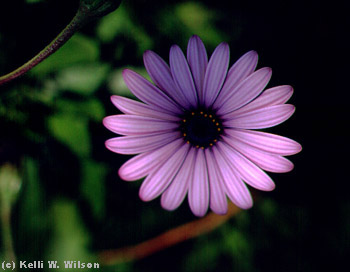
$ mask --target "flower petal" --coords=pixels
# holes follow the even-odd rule
[[[150,201],[154,199],[160,195],[170,184],[177,173],[179,169],[183,163],[189,149],[189,145],[184,144],[167,160],[161,166],[150,173],[146,178],[142,184],[140,188],[139,194],[140,198],[144,201]]]
[[[128,69],[125,69],[122,74],[125,82],[127,86],[133,94],[137,97],[142,101],[157,108],[161,108],[163,111],[175,113],[181,113],[181,110],[173,100],[172,100],[158,88],[152,84],[147,80],[140,75],[133,71]]]
[[[202,149],[197,150],[197,155],[195,161],[193,178],[190,184],[188,194],[189,205],[193,213],[197,216],[204,216],[208,209],[209,201],[208,172],[204,152]]]
[[[163,208],[169,210],[173,210],[180,206],[183,201],[185,197],[193,177],[193,172],[196,153],[196,149],[190,147],[190,149],[184,162],[174,179],[169,186],[164,192],[161,197],[161,204]]]
[[[259,96],[254,100],[241,108],[225,116],[225,118],[230,119],[229,115],[241,114],[246,112],[255,110],[270,106],[281,104],[283,104],[289,100],[293,93],[293,89],[292,87],[287,85],[282,85],[284,86],[278,86],[273,88],[267,89]]]
[[[281,105],[276,105],[260,109],[245,113],[241,114],[237,114],[232,120],[224,121],[223,124],[224,126],[233,128],[254,129],[260,129],[272,127],[277,125],[283,122],[289,118],[293,114],[295,110],[295,106],[288,104],[283,104]]]
[[[158,167],[166,161],[180,146],[184,144],[183,139],[178,139],[158,149],[145,153],[139,155],[132,158],[122,165],[119,170],[119,176],[124,180],[128,181],[132,181],[137,180],[146,176],[153,170]]]
[[[226,77],[229,61],[229,47],[227,43],[222,43],[217,46],[210,58],[207,69],[205,75],[203,87],[203,95],[202,99],[204,99],[199,102],[207,107],[210,107],[215,100],[221,88]]]
[[[120,96],[114,95],[111,98],[112,103],[121,111],[126,114],[138,115],[147,117],[151,117],[165,120],[178,121],[181,119],[175,115],[167,113],[160,111],[151,106],[131,99]]]
[[[223,179],[226,193],[232,202],[239,207],[243,209],[248,209],[252,207],[253,201],[249,191],[247,187],[243,182],[237,175],[236,171],[232,167],[227,161],[226,157],[224,157],[222,152],[215,146],[212,148],[216,163],[221,167],[216,168],[221,175]]]
[[[187,58],[193,77],[194,82],[197,90],[198,96],[200,101],[203,101],[203,83],[208,61],[207,53],[204,44],[198,36],[194,35],[190,39],[188,43],[187,52]]]
[[[178,127],[178,124],[171,122],[154,118],[141,116],[119,114],[121,115],[116,115],[105,117],[103,121],[104,126],[113,132],[123,135],[138,135],[155,134],[173,131],[175,129]]]
[[[263,171],[253,163],[234,149],[224,143],[218,142],[218,147],[226,159],[228,164],[230,164],[232,168],[236,170],[239,175],[246,183],[255,188],[264,191],[270,191],[274,189],[275,185],[271,178]]]
[[[237,60],[229,70],[223,87],[218,96],[214,104],[214,108],[219,108],[222,104],[239,83],[251,74],[255,69],[257,64],[258,58],[258,54],[254,51],[250,51],[244,55],[238,60]]]
[[[107,140],[105,144],[108,149],[114,152],[121,154],[135,154],[139,153],[146,152],[153,150],[169,143],[175,140],[181,136],[179,132],[170,132],[156,135],[138,136],[130,136],[118,137]]]
[[[188,102],[186,106],[187,109],[192,106],[197,106],[197,95],[196,90],[191,73],[189,66],[185,57],[181,49],[177,45],[173,45],[170,50],[170,55],[169,59],[171,72],[175,83],[179,90],[181,91]]]
[[[245,105],[251,101],[259,95],[263,90],[268,83],[271,77],[272,69],[266,67],[256,71],[244,80],[236,87],[232,91],[232,92],[227,94],[226,97],[223,97],[224,100],[221,105],[216,104],[217,114],[222,115],[226,114],[235,110]]]
[[[171,98],[179,104],[183,106],[187,105],[187,103],[184,96],[177,88],[172,77],[170,69],[167,63],[158,55],[152,51],[148,50],[144,53],[143,58],[146,69],[152,80],[155,84]]]
[[[232,137],[261,150],[268,152],[285,156],[295,154],[301,151],[302,148],[300,144],[293,140],[285,137],[269,133],[264,132],[247,130],[235,129],[229,129],[224,132],[231,137]]]
[[[279,155],[266,152],[260,150],[242,142],[234,138],[224,136],[223,138],[228,144],[250,160],[251,161],[264,170],[271,172],[278,173],[283,173],[288,172],[292,170],[294,166],[292,162],[285,158]]]
[[[206,149],[205,154],[207,163],[209,179],[210,195],[210,207],[212,211],[218,214],[226,214],[228,209],[227,201],[224,189],[223,179],[221,175],[220,171],[218,171],[219,167],[216,162],[213,154],[210,149]]]

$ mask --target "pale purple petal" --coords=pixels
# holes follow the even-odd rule
[[[235,138],[227,137],[224,136],[223,138],[225,142],[245,156],[251,161],[264,170],[271,172],[278,173],[283,173],[288,172],[292,170],[294,166],[292,162],[285,158],[279,155],[266,152],[260,150],[256,148],[244,143],[240,141]]]
[[[253,201],[249,191],[247,187],[241,179],[237,175],[236,171],[232,167],[232,166],[227,163],[227,159],[223,155],[221,151],[215,145],[212,149],[217,165],[221,167],[216,169],[220,172],[223,179],[226,193],[232,202],[239,207],[243,209],[248,209],[252,207]]]
[[[123,135],[139,135],[156,134],[168,132],[173,131],[178,128],[178,124],[176,123],[149,117],[138,116],[134,115],[129,115],[119,114],[121,115],[116,115],[105,117],[103,121],[104,126],[113,132]]]
[[[170,50],[170,55],[169,59],[171,72],[176,85],[180,91],[181,91],[188,102],[186,106],[187,109],[192,106],[192,107],[197,106],[197,95],[191,72],[189,66],[185,57],[181,49],[177,45],[173,45]]]
[[[124,180],[128,181],[132,181],[140,179],[147,175],[153,170],[157,168],[167,160],[180,146],[184,145],[183,139],[178,139],[156,150],[144,153],[141,154],[132,158],[122,165],[119,171],[119,176]]]
[[[250,51],[244,55],[237,61],[234,64],[229,70],[224,84],[214,104],[214,108],[218,107],[224,102],[227,97],[235,88],[239,83],[251,74],[252,74],[256,67],[258,59],[258,54],[254,51]]]
[[[203,83],[208,61],[207,53],[204,44],[198,36],[194,35],[190,39],[188,43],[187,52],[187,58],[193,77],[194,82],[197,90],[198,96],[200,101],[203,101]]]
[[[144,102],[155,107],[156,108],[160,108],[168,112],[177,113],[177,114],[181,113],[181,110],[173,100],[171,99],[158,88],[152,84],[147,80],[140,75],[133,71],[128,69],[125,69],[122,74],[125,82],[127,86],[134,95]]]
[[[177,116],[172,114],[170,114],[167,112],[161,111],[161,109],[155,109],[155,107],[127,98],[121,96],[113,95],[111,98],[112,103],[122,112],[126,114],[138,115],[148,117],[156,118],[166,120],[174,121],[178,121],[181,119]]]
[[[165,145],[181,137],[181,134],[177,131],[175,132],[165,133],[156,135],[140,136],[128,136],[112,138],[106,141],[105,146],[110,150],[117,153],[122,154],[136,154],[144,152],[147,152]]]
[[[205,75],[203,87],[203,95],[202,99],[204,99],[199,102],[207,107],[210,107],[216,98],[221,88],[226,77],[229,61],[229,46],[225,43],[221,43],[214,51],[209,61],[207,69]]]
[[[223,98],[225,100],[221,104],[215,103],[217,108],[217,115],[223,115],[233,111],[245,105],[251,101],[259,95],[263,90],[268,83],[271,77],[272,71],[270,68],[265,67],[255,72],[248,77],[244,80],[235,88]]]
[[[261,95],[251,102],[243,107],[225,116],[225,118],[230,119],[230,116],[232,116],[239,113],[240,114],[251,111],[274,105],[283,104],[289,100],[293,93],[293,89],[292,87],[287,85],[282,85],[284,86],[279,86],[265,90]]]
[[[169,186],[164,192],[161,197],[161,204],[163,208],[169,210],[173,210],[180,206],[183,201],[185,197],[193,177],[193,172],[196,153],[196,149],[190,147],[190,149],[184,162],[174,179]]]
[[[281,105],[276,105],[260,109],[245,113],[241,114],[237,114],[232,120],[224,121],[223,124],[224,126],[233,128],[254,129],[260,129],[272,127],[277,125],[283,122],[289,118],[293,114],[295,110],[295,106],[288,104],[283,104]]]
[[[182,165],[190,147],[186,144],[184,144],[166,161],[161,166],[150,173],[146,178],[142,184],[140,188],[139,194],[140,198],[144,201],[150,201],[154,199],[160,195],[169,185],[172,181],[181,166]]]
[[[292,155],[300,152],[302,148],[300,144],[293,140],[285,137],[269,133],[257,131],[244,130],[238,129],[228,129],[224,132],[231,137],[238,140],[250,145],[263,151],[280,155],[285,156]]]
[[[194,169],[193,178],[190,184],[188,194],[189,205],[194,215],[199,216],[204,216],[208,209],[209,201],[209,194],[208,175],[207,166],[204,153],[202,149],[197,150],[197,155],[195,161]]]
[[[205,154],[207,163],[209,179],[210,195],[210,207],[212,211],[218,214],[226,214],[228,209],[227,201],[224,189],[223,179],[219,170],[219,166],[217,164],[213,154],[210,149],[206,149]]]
[[[145,67],[153,82],[171,98],[175,101],[180,105],[185,106],[189,103],[186,101],[184,96],[178,89],[175,85],[170,69],[167,63],[158,55],[154,51],[147,50],[143,56]]]
[[[271,178],[263,171],[253,163],[234,149],[224,143],[218,142],[218,147],[222,153],[225,158],[227,159],[227,163],[231,165],[232,168],[236,170],[236,173],[239,173],[239,175],[246,183],[255,188],[261,190],[266,191],[270,191],[274,189],[275,185]]]

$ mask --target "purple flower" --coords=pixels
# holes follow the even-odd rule
[[[294,112],[294,106],[286,103],[293,93],[292,86],[285,85],[263,90],[270,80],[271,68],[262,68],[254,72],[258,59],[256,51],[246,52],[228,71],[229,59],[229,47],[225,42],[218,45],[209,60],[204,45],[198,36],[194,36],[189,39],[186,58],[178,45],[173,45],[170,50],[170,66],[153,51],[144,52],[144,64],[155,86],[138,74],[128,69],[123,70],[123,77],[127,86],[143,103],[119,96],[110,97],[113,103],[123,114],[106,117],[103,122],[108,129],[123,136],[106,140],[106,147],[114,152],[122,154],[140,154],[127,161],[119,170],[120,177],[125,180],[132,181],[146,177],[139,191],[140,198],[145,201],[150,201],[161,195],[161,206],[168,210],[174,210],[181,204],[187,193],[190,208],[195,215],[202,216],[207,213],[208,205],[214,213],[223,214],[227,212],[227,195],[234,204],[243,209],[252,207],[253,201],[246,184],[263,191],[272,191],[276,185],[264,171],[280,173],[291,171],[294,164],[282,156],[297,154],[301,149],[301,145],[288,138],[256,130],[275,126],[287,120]]]

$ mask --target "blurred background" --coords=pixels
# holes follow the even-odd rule
[[[147,1],[125,0],[116,11],[87,25],[57,52],[24,76],[0,87],[0,178],[2,183],[12,181],[10,185],[0,187],[2,200],[1,254],[0,261],[6,254],[9,232],[12,232],[13,246],[17,259],[26,261],[73,260],[84,262],[100,262],[100,271],[221,271],[253,272],[276,271],[336,271],[344,265],[349,255],[350,239],[350,203],[347,187],[348,183],[349,125],[346,77],[349,73],[344,58],[348,49],[344,42],[347,28],[345,2],[294,1]],[[118,177],[118,167],[130,157],[109,152],[104,146],[104,140],[116,136],[102,126],[102,117],[119,113],[110,101],[110,95],[115,94],[132,97],[121,79],[121,71],[127,66],[145,75],[142,59],[143,51],[151,49],[167,60],[170,46],[176,43],[185,51],[189,37],[194,34],[200,35],[210,55],[220,42],[225,41],[230,44],[231,64],[246,52],[253,49],[259,53],[259,67],[269,66],[274,70],[269,87],[286,84],[292,85],[296,91],[289,102],[296,106],[296,113],[285,123],[268,131],[292,138],[302,144],[303,152],[289,158],[295,163],[295,170],[286,174],[270,174],[276,184],[275,191],[268,193],[254,192],[256,199],[253,209],[239,213],[209,233],[181,243],[142,259],[125,262],[121,261],[108,265],[98,259],[100,252],[137,244],[183,224],[195,220],[186,201],[174,213],[162,210],[158,199],[144,204],[137,196],[141,182],[127,183]],[[12,0],[2,2],[0,12],[0,75],[10,72],[24,63],[46,46],[71,20],[79,4],[78,0]],[[11,230],[5,222],[9,216],[11,220]],[[65,271],[62,265],[57,271]],[[39,271],[48,271],[47,267]]]

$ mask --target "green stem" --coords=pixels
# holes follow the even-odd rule
[[[22,75],[34,67],[38,64],[56,51],[71,38],[74,33],[85,23],[86,17],[82,15],[80,8],[78,11],[74,17],[71,21],[59,35],[48,45],[34,57],[20,67],[13,71],[5,75],[0,77],[0,85],[10,81]]]
[[[13,245],[11,229],[11,207],[2,201],[1,214],[2,235],[3,245],[4,254],[5,260],[10,261],[16,262],[16,258]]]

